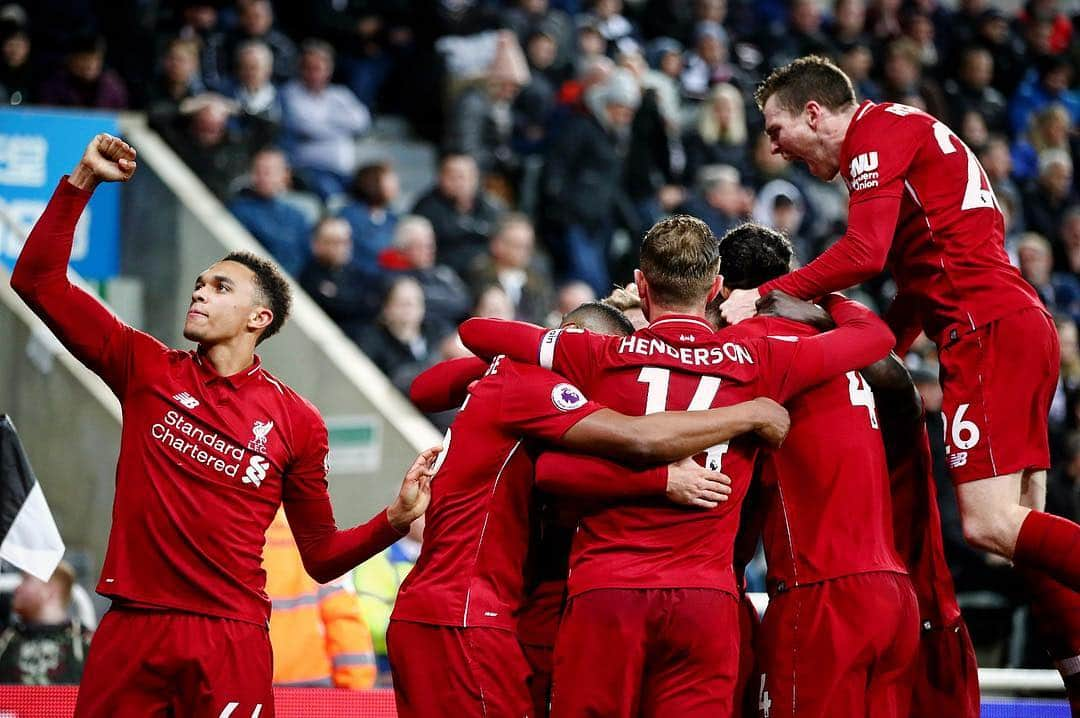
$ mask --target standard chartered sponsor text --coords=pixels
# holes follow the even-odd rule
[[[160,423],[151,424],[150,433],[154,439],[177,452],[188,456],[195,461],[230,477],[235,477],[246,453],[244,449],[220,437],[217,432],[208,431],[195,425],[173,410],[168,410]]]

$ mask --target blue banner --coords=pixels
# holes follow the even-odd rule
[[[92,137],[99,133],[119,134],[117,114],[86,110],[32,109],[0,109],[0,211],[7,217],[0,217],[0,263],[11,269],[22,247],[23,240],[43,211],[59,179],[74,168]],[[84,278],[100,280],[115,276],[119,270],[120,197],[118,184],[102,184],[96,191],[76,229],[71,265]],[[12,219],[22,232],[15,232],[6,218]]]
[[[1017,698],[1013,699],[1003,698],[991,698],[982,700],[981,705],[981,718],[1070,718],[1071,713],[1067,702],[1063,700],[1042,700]]]

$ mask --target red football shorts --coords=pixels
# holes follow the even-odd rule
[[[739,618],[740,643],[739,654],[739,666],[732,714],[733,718],[752,718],[757,716],[758,698],[760,687],[760,671],[756,660],[755,645],[760,626],[760,621],[757,611],[748,595],[743,592],[740,597]]]
[[[554,662],[554,648],[550,646],[541,646],[522,643],[521,645],[524,656],[531,671],[531,675],[529,679],[529,691],[531,695],[533,704],[533,718],[546,718],[549,712],[553,668]]]
[[[106,613],[92,639],[74,713],[77,718],[116,718],[176,715],[197,718],[272,718],[274,714],[271,647],[267,628],[250,623],[175,611],[160,611],[113,607]]]
[[[934,628],[922,631],[919,646],[919,658],[916,664],[910,718],[922,718],[933,715],[948,716],[952,718],[978,718],[980,714],[980,699],[977,662],[973,646],[964,621],[960,618],[953,624],[943,628]]]
[[[963,336],[939,350],[947,461],[954,484],[1015,473],[1027,469],[1049,469],[1048,414],[1060,371],[1058,335],[1052,320],[1042,309],[1030,308],[1007,316]]]
[[[772,598],[763,618],[757,660],[763,674],[759,699],[759,715],[765,718],[819,718],[823,716],[873,716],[877,718],[908,718],[911,698],[912,668],[918,655],[920,623],[916,596],[906,575],[887,572],[873,572],[834,579],[780,593]]]
[[[731,715],[738,668],[739,608],[737,597],[722,591],[705,589],[597,589],[571,598],[562,619],[556,644],[551,713],[553,718],[653,718],[713,718]]]
[[[509,718],[527,718],[532,715],[532,702],[528,688],[529,669],[513,631],[481,627],[461,628],[392,620],[387,632],[387,645],[391,666],[398,718],[459,718],[467,716],[505,716]]]

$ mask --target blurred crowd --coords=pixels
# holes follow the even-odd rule
[[[925,109],[954,129],[982,162],[1006,217],[1008,253],[1055,316],[1061,336],[1061,381],[1052,416],[1054,461],[1048,509],[1080,521],[1080,209],[1074,163],[1080,95],[1075,88],[1080,52],[1073,9],[1055,0],[1031,0],[1006,13],[990,0],[764,0],[314,0],[304,3],[263,0],[29,0],[0,6],[0,101],[13,106],[50,105],[139,110],[239,220],[402,391],[428,365],[464,353],[454,327],[467,316],[505,317],[552,324],[567,310],[630,280],[639,236],[658,218],[682,211],[704,219],[718,237],[742,220],[754,219],[788,234],[804,264],[837,239],[846,225],[846,191],[841,182],[823,183],[771,152],[751,91],[770,70],[804,54],[828,54],[852,77],[859,99],[899,102]],[[392,158],[361,162],[358,147],[384,117],[401,118],[412,137],[437,146],[439,161],[431,185],[406,192]],[[950,554],[960,592],[990,592],[1012,602],[1010,571],[964,546],[943,464],[940,486]],[[941,420],[934,346],[924,340],[907,359],[927,402],[930,424]],[[853,290],[858,299],[884,312],[895,289],[887,275]]]

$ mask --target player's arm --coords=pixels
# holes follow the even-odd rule
[[[469,385],[480,378],[488,366],[488,361],[475,357],[462,357],[441,362],[426,370],[415,378],[410,387],[410,399],[420,410],[429,413],[444,411],[459,407],[464,401],[468,393]]]
[[[884,319],[898,340],[893,350],[902,357],[906,354],[922,330],[919,302],[914,296],[901,292],[896,295],[885,314]]]
[[[97,185],[102,182],[127,181],[135,171],[135,150],[118,138],[102,134],[93,138],[80,161],[71,174],[60,181],[44,212],[33,228],[14,267],[10,281],[13,289],[78,359],[103,376],[114,390],[125,371],[117,365],[122,357],[123,335],[134,333],[95,298],[69,281],[67,274],[76,225]]]
[[[628,416],[606,408],[593,412],[573,425],[559,440],[560,445],[573,450],[611,458],[632,464],[651,464],[673,462],[696,454],[746,433],[755,432],[771,445],[779,446],[790,427],[790,419],[782,406],[767,398],[759,398],[731,406],[703,411],[657,413],[644,416]]]
[[[469,318],[459,326],[459,336],[464,346],[479,357],[489,360],[502,353],[511,359],[536,366],[539,362],[540,352],[545,336],[550,330],[529,323],[488,318]]]
[[[425,511],[430,500],[430,482],[434,474],[433,463],[442,447],[434,447],[421,453],[406,474],[395,502],[365,523],[346,530],[339,530],[335,521],[325,479],[326,433],[324,425],[321,430],[321,446],[316,446],[298,469],[286,475],[284,498],[285,510],[305,568],[311,577],[321,583],[330,582],[399,540],[408,530],[411,523]]]
[[[881,194],[853,203],[849,209],[848,228],[843,237],[813,261],[801,268],[754,289],[733,291],[731,295],[721,306],[721,314],[728,323],[734,324],[754,315],[756,301],[773,289],[778,289],[801,299],[812,299],[857,285],[877,275],[884,269],[899,215],[901,196],[891,194]]]
[[[805,324],[812,327],[820,332],[830,331],[836,328],[836,323],[832,316],[822,307],[814,303],[796,298],[779,290],[772,290],[757,301],[757,314],[763,316],[772,316],[787,319]]]
[[[811,387],[843,373],[860,369],[886,356],[896,341],[883,321],[867,308],[858,303],[834,294],[822,298],[822,305],[830,314],[838,325],[835,329],[812,337],[796,339],[790,342],[783,338],[766,337],[763,341],[767,350],[779,355],[787,354],[780,362],[786,372],[784,379],[780,382],[777,397],[783,401]]]
[[[730,478],[719,472],[706,469],[688,458],[668,465],[641,469],[634,469],[600,458],[581,454],[553,451],[541,453],[535,468],[536,487],[556,495],[595,501],[614,501],[665,496],[674,503],[712,509],[731,495]]]

